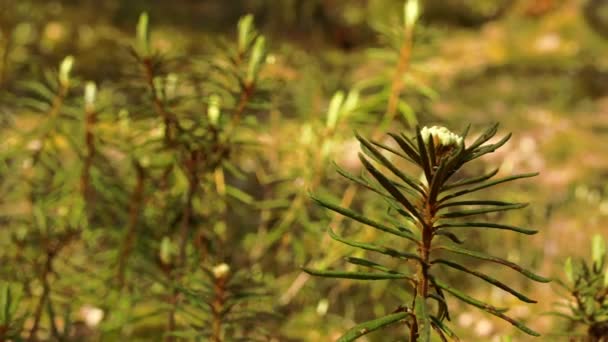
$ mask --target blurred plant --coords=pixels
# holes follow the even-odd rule
[[[101,314],[99,332],[106,337],[127,333],[142,320],[152,322],[164,313],[167,321],[164,331],[168,340],[175,340],[177,333],[196,331],[206,337],[200,317],[207,317],[219,328],[213,330],[214,342],[229,339],[251,329],[248,320],[262,311],[246,303],[256,298],[262,282],[251,280],[252,273],[236,269],[208,281],[213,265],[230,261],[243,228],[230,223],[230,201],[252,202],[251,196],[235,187],[225,175],[238,179],[245,177],[235,161],[242,147],[252,146],[257,116],[267,108],[267,90],[270,84],[261,74],[266,58],[266,39],[255,30],[252,16],[245,16],[239,22],[236,42],[222,41],[203,58],[166,56],[157,52],[151,40],[148,17],[144,12],[138,22],[132,63],[119,63],[124,70],[124,79],[107,81],[100,88],[93,82],[82,82],[71,75],[76,59],[69,55],[61,63],[57,72],[46,72],[43,81],[21,81],[23,96],[16,98],[17,104],[35,118],[32,123],[17,117],[12,123],[15,128],[2,146],[1,162],[3,201],[3,225],[0,256],[3,275],[10,275],[10,281],[23,283],[29,298],[35,301],[28,332],[30,340],[45,339],[91,338],[91,330],[82,335],[71,322],[77,309],[94,303]],[[213,307],[216,297],[206,295],[223,282],[222,308]],[[18,328],[11,320],[10,333]],[[211,305],[212,311],[204,310],[204,304]],[[22,133],[22,125],[28,126],[28,132]]]
[[[564,318],[568,321],[568,328],[563,332],[574,341],[576,336],[572,331],[578,327],[586,327],[586,336],[580,336],[580,341],[588,341],[593,342],[608,341],[608,266],[605,240],[601,235],[595,234],[592,239],[591,249],[592,255],[591,264],[582,259],[576,261],[569,257],[564,264],[564,273],[567,281],[556,280],[557,284],[566,292],[559,293],[567,302],[555,304],[562,310],[551,312],[551,314]]]
[[[183,313],[190,316],[192,329],[173,332],[173,336],[203,339],[214,342],[229,341],[267,341],[277,334],[267,329],[268,325],[259,323],[276,320],[276,315],[269,311],[269,300],[262,300],[269,295],[263,283],[255,281],[245,271],[233,272],[228,264],[223,263],[208,269],[203,269],[205,281],[200,282],[194,287],[180,289],[185,297],[185,306]],[[197,311],[207,312],[207,316],[201,316],[193,313]]]
[[[528,204],[480,199],[460,199],[470,194],[507,182],[536,175],[536,173],[515,175],[495,180],[489,180],[498,173],[498,169],[481,176],[455,180],[450,180],[465,164],[494,151],[506,143],[511,135],[507,135],[494,144],[484,144],[497,134],[497,124],[489,128],[467,147],[464,141],[468,129],[461,135],[454,134],[444,127],[418,128],[414,137],[403,134],[388,134],[393,138],[399,149],[356,136],[363,147],[364,154],[359,154],[360,161],[372,177],[352,175],[338,167],[338,172],[344,177],[377,194],[387,203],[388,213],[380,220],[372,218],[319,197],[312,197],[320,205],[382,232],[410,243],[412,251],[399,247],[387,247],[380,244],[356,241],[341,237],[329,228],[329,235],[335,240],[355,248],[406,261],[409,267],[396,270],[384,266],[373,259],[354,257],[345,258],[348,263],[369,268],[378,272],[319,270],[304,268],[310,274],[325,277],[367,280],[405,280],[412,297],[395,308],[390,315],[356,325],[341,337],[338,341],[351,341],[376,330],[398,322],[407,325],[410,331],[410,341],[430,341],[432,329],[445,341],[449,337],[458,339],[446,323],[450,316],[445,293],[509,322],[525,333],[535,336],[540,335],[522,323],[504,314],[506,310],[475,299],[446,283],[441,279],[444,275],[436,267],[442,265],[477,277],[511,294],[527,304],[536,302],[496,279],[451,259],[453,255],[461,255],[506,266],[535,281],[542,282],[550,281],[510,261],[480,252],[459,247],[463,242],[453,230],[460,228],[479,228],[508,230],[525,234],[533,234],[537,231],[491,222],[462,222],[461,218],[523,208]],[[396,156],[413,164],[422,171],[421,179],[403,173],[392,158]],[[439,242],[437,238],[446,238],[453,243]],[[389,170],[398,180],[387,177]],[[383,154],[382,150],[390,153],[390,157]],[[375,161],[381,168],[372,163],[370,159]]]
[[[22,288],[18,285],[3,282],[0,286],[0,341],[5,341],[9,340],[16,341],[21,341],[21,333],[26,315],[19,313],[22,316],[18,316],[18,312],[23,293]]]

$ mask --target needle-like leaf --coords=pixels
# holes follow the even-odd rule
[[[514,270],[533,280],[540,282],[550,282],[550,279],[537,275],[530,271],[514,263],[507,260],[492,256],[486,254],[481,252],[473,251],[458,247],[454,246],[444,246],[436,248],[443,249],[455,253],[472,257],[482,260],[488,261],[504,265]]]
[[[392,314],[373,320],[369,321],[359,324],[352,328],[337,340],[337,342],[350,342],[355,340],[360,337],[379,329],[389,325],[397,322],[412,314],[407,312],[399,312]]]
[[[536,176],[540,173],[535,172],[535,173],[520,174],[500,179],[487,183],[453,193],[445,196],[438,201],[442,203],[448,200],[456,197],[461,196],[477,191],[503,183],[520,179],[532,177]]]
[[[399,279],[411,279],[406,275],[402,274],[384,273],[360,272],[350,272],[327,270],[317,270],[305,267],[303,267],[302,270],[307,273],[312,275],[324,277],[339,278],[349,279],[364,280],[376,280]]]
[[[468,273],[477,277],[510,293],[519,299],[525,302],[530,303],[536,303],[536,301],[529,298],[499,281],[489,276],[477,271],[468,268],[453,262],[443,259],[436,259],[431,262],[431,264],[443,264],[455,269]]]
[[[437,229],[462,228],[485,228],[498,229],[509,230],[524,234],[531,235],[538,233],[538,231],[536,230],[527,229],[514,226],[484,222],[464,222],[460,223],[444,223],[436,226]]]
[[[325,200],[312,196],[310,197],[320,205],[354,220],[369,226],[388,233],[397,236],[408,239],[409,240],[418,243],[414,236],[410,233],[392,228],[381,223],[375,221],[350,209],[342,207]]]
[[[345,239],[339,236],[330,228],[328,228],[328,232],[331,238],[335,240],[351,246],[366,250],[377,252],[386,255],[397,258],[416,260],[420,262],[424,262],[417,254],[401,252],[391,248],[376,245],[368,243],[358,242]]]
[[[362,154],[359,154],[359,157],[364,166],[381,185],[400,203],[406,208],[411,215],[422,221],[422,217],[420,215],[418,211],[411,203],[390,181],[368,161]]]
[[[369,152],[370,156],[377,160],[394,174],[405,182],[405,183],[418,192],[422,194],[424,193],[422,188],[421,188],[416,180],[402,172],[373,146],[371,143],[356,133],[356,137],[359,141]]]

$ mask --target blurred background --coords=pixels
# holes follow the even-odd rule
[[[133,46],[137,19],[144,10],[150,15],[151,46],[167,59],[204,54],[215,48],[216,39],[235,39],[238,19],[251,12],[257,28],[266,38],[268,54],[262,74],[278,83],[268,98],[272,106],[255,114],[260,126],[255,130],[256,149],[239,154],[237,163],[247,176],[233,183],[238,188],[268,208],[229,202],[235,214],[230,219],[237,229],[240,256],[232,262],[262,272],[273,293],[272,308],[282,316],[277,328],[284,340],[305,341],[329,341],[356,323],[392,311],[391,306],[403,293],[392,283],[367,283],[309,277],[299,271],[300,265],[343,267],[342,257],[350,250],[326,237],[327,223],[340,224],[363,236],[371,233],[350,222],[341,222],[308,200],[308,190],[341,199],[349,184],[337,176],[332,161],[348,170],[360,171],[353,131],[383,139],[385,131],[408,130],[414,125],[443,125],[457,132],[472,124],[471,137],[493,122],[501,122],[499,134],[514,133],[508,145],[478,162],[476,172],[501,165],[500,174],[539,171],[541,176],[490,193],[497,197],[532,203],[525,210],[500,216],[501,220],[541,231],[530,238],[509,232],[469,233],[467,244],[520,263],[547,276],[562,277],[562,264],[567,256],[589,257],[589,240],[593,233],[608,235],[608,0],[422,0],[422,15],[416,27],[407,67],[399,68],[399,56],[403,43],[403,0],[229,0],[148,0],[0,0],[0,90],[7,99],[21,96],[20,81],[41,78],[45,70],[55,70],[66,54],[75,56],[73,74],[83,80],[93,80],[102,88],[123,76],[129,46]],[[558,341],[562,338],[550,334],[562,325],[555,318],[544,315],[559,298],[551,284],[536,284],[508,270],[494,273],[540,302],[534,305],[523,305],[482,283],[453,274],[452,280],[475,297],[511,307],[511,313],[545,336],[537,340]],[[498,341],[510,334],[515,342],[532,340],[507,324],[477,310],[453,302],[453,327],[464,341]],[[354,101],[335,128],[328,131],[326,121],[331,99],[338,92]],[[351,203],[366,213],[381,210],[371,195],[359,190]],[[403,87],[394,114],[387,109],[395,73],[402,73]],[[0,103],[3,123],[29,115],[7,100]],[[399,330],[369,335],[368,341],[398,340]],[[122,334],[132,340],[150,340],[133,324],[133,328]],[[16,266],[0,265],[0,278],[12,279]],[[92,270],[106,266],[91,261],[87,266]],[[496,271],[492,266],[480,265],[481,270]]]

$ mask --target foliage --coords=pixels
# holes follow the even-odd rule
[[[557,284],[565,291],[561,294],[567,302],[555,304],[563,310],[552,312],[556,316],[565,318],[568,322],[569,330],[572,330],[579,326],[585,327],[587,336],[582,340],[595,341],[604,341],[608,339],[608,270],[606,254],[606,243],[601,235],[593,235],[591,246],[592,257],[590,264],[583,259],[575,260],[569,257],[564,264],[565,281],[558,280]],[[565,333],[571,337],[575,334]]]
[[[12,243],[3,255],[5,265],[16,263],[28,271],[14,274],[11,280],[27,285],[36,280],[42,291],[28,290],[28,294],[37,297],[28,339],[46,338],[67,339],[76,334],[67,323],[60,329],[58,321],[70,321],[71,296],[110,311],[113,299],[133,307],[158,301],[160,310],[145,316],[167,315],[167,338],[177,337],[179,326],[186,326],[217,342],[244,332],[231,326],[237,323],[241,326],[262,309],[249,309],[246,304],[263,295],[250,287],[262,287],[262,281],[251,282],[252,275],[236,271],[214,276],[211,270],[215,264],[230,260],[231,253],[223,242],[233,233],[224,218],[228,211],[226,203],[232,198],[241,199],[249,197],[225,181],[225,174],[243,177],[231,160],[242,145],[249,145],[241,132],[255,127],[249,116],[264,105],[265,82],[259,77],[266,55],[265,38],[256,32],[250,15],[239,21],[237,43],[221,42],[223,51],[200,59],[191,59],[177,69],[175,60],[156,53],[150,45],[148,15],[143,13],[137,26],[136,42],[125,79],[100,89],[92,82],[83,83],[71,74],[76,59],[69,55],[61,63],[57,72],[46,74],[45,82],[25,81],[21,86],[27,95],[16,100],[19,105],[39,116],[34,127],[12,137],[2,156],[5,195],[17,206],[6,222]],[[123,330],[142,313],[127,310],[101,326],[101,331],[111,334],[117,329]],[[7,289],[6,334],[19,334],[18,321],[12,322],[11,292]],[[114,284],[100,296],[96,292],[100,282]],[[101,270],[86,270],[91,262],[108,265]],[[67,308],[67,316],[58,316],[57,307]],[[48,316],[49,327],[42,327],[44,314]],[[216,222],[214,226],[206,227],[203,222]]]
[[[431,241],[439,246],[459,246],[450,237],[465,241],[467,250],[484,251],[546,274],[593,233],[603,233],[608,207],[605,142],[606,76],[605,1],[362,0],[146,1],[0,0],[0,340],[128,341],[193,340],[333,341],[360,321],[364,330],[351,330],[345,335],[372,342],[403,340],[405,322],[413,323],[413,314],[437,316],[440,299],[415,300],[413,282],[390,272],[388,280],[363,282],[347,278],[329,280],[309,275],[302,270],[332,270],[337,277],[368,269],[361,277],[375,277],[390,269],[416,279],[416,263],[335,242],[323,229],[328,226],[349,241],[369,243],[417,255],[416,244],[314,204],[309,194],[390,228],[401,227],[419,233],[395,208],[395,199],[369,174],[357,156],[359,142],[352,133],[404,154],[385,132],[403,132],[417,148],[415,125],[457,127],[471,121],[471,137],[492,121],[516,133],[509,144],[468,164],[451,177],[455,180],[474,178],[501,164],[498,176],[538,170],[542,177],[487,189],[493,197],[535,204],[524,211],[508,210],[489,214],[487,220],[441,219],[469,224],[478,221],[511,227],[542,227],[543,233],[532,236],[476,227],[446,227]],[[557,295],[494,263],[438,249],[430,257],[453,263],[431,263],[429,273],[484,303],[511,308],[508,313],[551,340],[565,321],[540,317]],[[486,315],[443,290],[451,319],[439,321],[465,341],[530,340],[499,317]],[[401,173],[427,185],[420,167],[374,145]],[[487,274],[539,301],[534,307],[476,275]],[[369,164],[384,174],[391,172],[364,147]],[[361,178],[383,191],[383,200],[360,184]],[[433,319],[419,333],[430,327],[431,339],[439,340]],[[446,207],[439,214],[452,213],[457,207]],[[417,197],[396,186],[409,199]],[[333,159],[344,176],[334,172]]]
[[[329,234],[332,239],[353,247],[405,261],[408,266],[393,269],[370,259],[348,257],[347,262],[372,269],[377,272],[347,272],[324,270],[304,269],[310,274],[327,277],[369,280],[405,280],[412,296],[396,307],[392,314],[376,320],[358,324],[341,337],[339,341],[350,341],[382,327],[401,322],[409,327],[411,341],[430,341],[431,328],[445,341],[448,337],[458,339],[445,323],[451,319],[445,293],[507,321],[528,334],[536,336],[540,335],[522,323],[504,314],[506,310],[475,299],[446,283],[442,273],[436,266],[443,265],[473,275],[511,294],[526,303],[536,302],[493,277],[451,260],[452,255],[461,255],[506,266],[537,282],[546,282],[550,280],[537,275],[517,264],[488,254],[459,247],[463,243],[456,231],[460,228],[478,228],[507,230],[525,234],[536,234],[533,230],[497,223],[481,221],[467,222],[463,218],[523,208],[528,204],[480,199],[462,199],[469,194],[507,182],[537,175],[533,174],[522,174],[491,180],[497,174],[498,169],[482,176],[454,179],[465,164],[494,151],[506,143],[510,137],[510,133],[494,144],[486,144],[497,133],[497,124],[488,129],[468,146],[464,142],[468,129],[461,135],[457,135],[442,127],[418,128],[414,137],[403,134],[389,134],[399,148],[357,137],[365,154],[358,154],[361,162],[371,177],[365,175],[357,176],[338,168],[338,172],[344,177],[375,193],[387,203],[387,213],[383,218],[375,219],[318,197],[312,197],[320,205],[388,235],[397,236],[404,243],[410,243],[410,247],[388,247],[381,244],[356,241],[339,236],[329,227]],[[394,158],[413,163],[422,173],[420,180],[403,172]],[[390,172],[399,179],[392,179],[387,176]],[[431,300],[437,304],[433,313]],[[390,152],[390,158],[380,151]]]

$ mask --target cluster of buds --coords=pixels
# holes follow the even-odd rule
[[[462,137],[452,132],[448,129],[444,127],[440,126],[433,126],[429,128],[427,127],[422,128],[421,133],[422,138],[424,142],[428,145],[430,137],[434,138],[433,139],[434,146],[446,146],[444,147],[453,146],[457,146],[462,145],[463,141]]]
[[[421,130],[421,135],[425,145],[429,146],[432,138],[432,140],[436,158],[433,162],[434,165],[439,164],[440,160],[454,150],[463,145],[463,137],[460,136],[441,126],[433,126],[429,128],[425,126]]]

